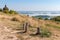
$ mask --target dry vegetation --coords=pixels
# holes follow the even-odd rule
[[[5,14],[1,12],[0,13],[0,40],[60,40],[60,23],[58,22],[53,21],[49,20],[39,20],[35,18],[30,17],[25,15],[21,15],[15,14],[17,15],[9,15],[11,14],[7,15],[9,14]],[[23,28],[24,25],[23,24],[26,22],[30,23],[29,24],[27,31],[28,30],[26,33],[19,33],[24,31]],[[40,28],[41,34],[37,35],[34,35],[37,31],[38,26]],[[51,33],[50,35],[48,34]],[[41,38],[41,36],[42,36],[42,37]],[[47,36],[47,37],[46,38],[46,36]],[[48,36],[49,36],[49,37],[48,38]]]

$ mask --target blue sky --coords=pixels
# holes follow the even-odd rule
[[[0,8],[3,8],[5,4],[11,9],[19,11],[60,11],[60,0],[0,0]]]

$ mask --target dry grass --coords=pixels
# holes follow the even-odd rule
[[[60,27],[60,23],[58,22],[53,21],[49,20],[41,20],[35,19],[31,17],[29,17],[25,15],[17,15],[19,14],[15,15],[13,15],[3,14],[4,13],[0,12],[0,29],[2,24],[2,28],[6,27],[8,27],[6,28],[13,30],[10,32],[20,31],[22,30],[18,30],[16,29],[21,29],[22,28],[22,24],[26,22],[28,22],[30,25],[31,26],[27,29],[30,29],[27,31],[30,31],[26,34],[16,34],[16,36],[22,40],[60,40],[60,30],[59,32]],[[43,30],[48,29],[51,33],[52,31],[52,33],[51,37],[47,38],[43,38],[36,36],[37,37],[30,36],[31,32],[32,34],[35,33],[36,33],[36,28],[38,27],[45,29]],[[11,21],[12,18],[17,18],[15,19],[19,21]],[[5,27],[3,27],[3,26],[4,26]],[[56,29],[57,28],[59,29]],[[45,32],[45,31],[44,30],[44,32]],[[26,38],[25,39],[25,37],[26,37]]]

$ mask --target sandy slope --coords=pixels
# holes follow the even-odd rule
[[[60,29],[54,28],[53,26],[55,26],[55,25],[60,27],[60,23],[54,22],[55,21],[45,20],[39,20],[28,16],[22,15],[9,15],[3,14],[1,11],[0,14],[0,40],[60,40]],[[25,34],[16,34],[16,31],[18,31],[14,29],[19,28],[20,28],[21,24],[25,22],[29,22],[29,24],[33,27],[37,27],[41,26],[40,27],[46,28],[45,27],[49,29],[52,33],[51,37],[47,38],[45,38],[47,37],[43,38],[36,36],[35,37],[31,36],[29,36],[31,35],[27,33]],[[13,19],[14,17],[18,19],[18,21],[11,21],[12,17]],[[54,25],[49,27],[48,25],[47,27],[46,24],[49,24]],[[29,33],[31,33],[30,31]],[[39,25],[39,26],[38,26],[38,25]]]
[[[18,38],[14,35],[16,34],[11,33],[11,29],[8,29],[1,21],[0,23],[0,40],[18,40]]]

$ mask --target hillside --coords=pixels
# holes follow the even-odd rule
[[[56,22],[51,20],[44,20],[38,19],[24,15],[17,14],[13,15],[7,14],[0,12],[0,40],[60,40],[60,22]],[[46,31],[45,30],[49,31],[50,33],[51,31],[51,36],[50,37],[46,37],[34,36],[29,35],[31,34],[35,34],[36,32],[36,28],[38,27],[44,30],[45,33]],[[20,32],[25,31],[21,28],[23,28],[23,25],[26,21],[30,26],[29,25],[27,33],[22,33],[22,34],[18,32]]]

